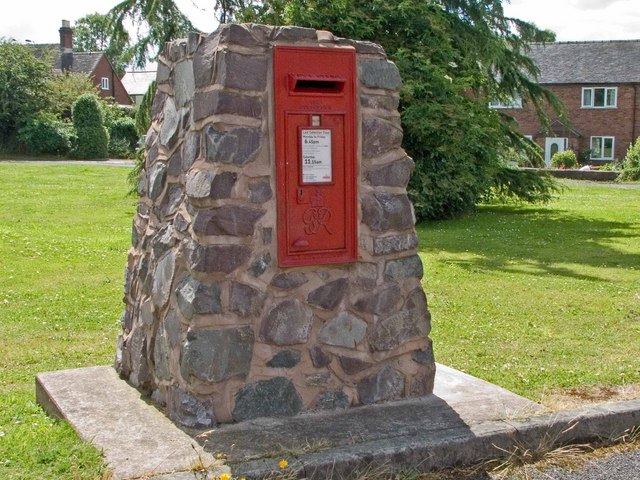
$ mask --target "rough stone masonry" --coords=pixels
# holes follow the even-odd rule
[[[125,272],[125,309],[117,348],[116,369],[124,378],[154,399],[177,424],[204,429],[218,422],[230,422],[265,416],[289,416],[305,410],[342,408],[431,393],[436,370],[429,335],[430,317],[420,280],[424,272],[417,251],[414,212],[405,190],[414,164],[401,147],[402,134],[398,111],[400,75],[379,45],[337,38],[328,32],[296,27],[249,25],[223,25],[210,36],[195,34],[167,45],[159,61],[151,128],[146,139],[147,156],[138,188],[140,199],[133,222],[132,243]],[[356,49],[358,72],[358,262],[348,264],[279,268],[277,259],[272,60],[273,45],[315,46]]]

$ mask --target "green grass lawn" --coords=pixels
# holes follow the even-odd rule
[[[34,375],[39,372],[111,363],[122,310],[123,273],[136,201],[125,197],[127,168],[54,165],[0,164],[0,479],[93,479],[103,468],[100,454],[77,439],[68,425],[49,419],[34,402]]]
[[[618,188],[567,183],[567,189],[558,200],[547,206],[482,206],[477,215],[459,220],[426,224],[419,227],[421,254],[425,264],[424,288],[430,301],[435,355],[438,361],[502,386],[534,400],[541,400],[548,389],[592,385],[615,385],[640,382],[640,189]]]
[[[640,190],[572,185],[558,201],[547,207],[482,207],[475,216],[460,220],[428,224],[419,227],[425,270],[424,283],[433,316],[433,335],[437,360],[538,400],[546,389],[587,384],[617,384],[640,381]],[[102,474],[101,454],[78,440],[66,424],[49,419],[34,402],[34,377],[37,372],[112,363],[122,308],[123,273],[136,201],[125,196],[128,169],[103,166],[0,164],[0,479],[92,479]]]

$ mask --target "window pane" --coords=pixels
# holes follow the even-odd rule
[[[609,88],[611,89],[607,89],[607,94],[606,105],[612,107],[616,105],[616,89],[614,88]]]
[[[596,88],[598,89],[594,89],[594,104],[592,104],[596,107],[604,107],[605,105],[605,89],[603,88]]]
[[[583,98],[582,105],[585,106],[592,106],[592,89],[583,89]]]
[[[591,158],[602,158],[602,150],[601,146],[602,138],[600,137],[592,137],[591,142],[591,146],[592,154]]]
[[[607,158],[609,159],[613,158],[613,138],[609,137],[603,139],[603,145],[604,143],[602,159],[603,158]]]

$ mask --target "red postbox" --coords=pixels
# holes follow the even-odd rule
[[[355,51],[351,48],[328,48],[275,46],[274,51],[274,76],[278,225],[278,260],[280,267],[353,262],[357,259],[357,242],[356,179],[357,175],[356,148],[356,80]]]

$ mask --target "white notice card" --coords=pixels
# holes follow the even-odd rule
[[[331,132],[329,129],[301,129],[302,163],[302,179],[303,183],[328,183],[332,182]]]

